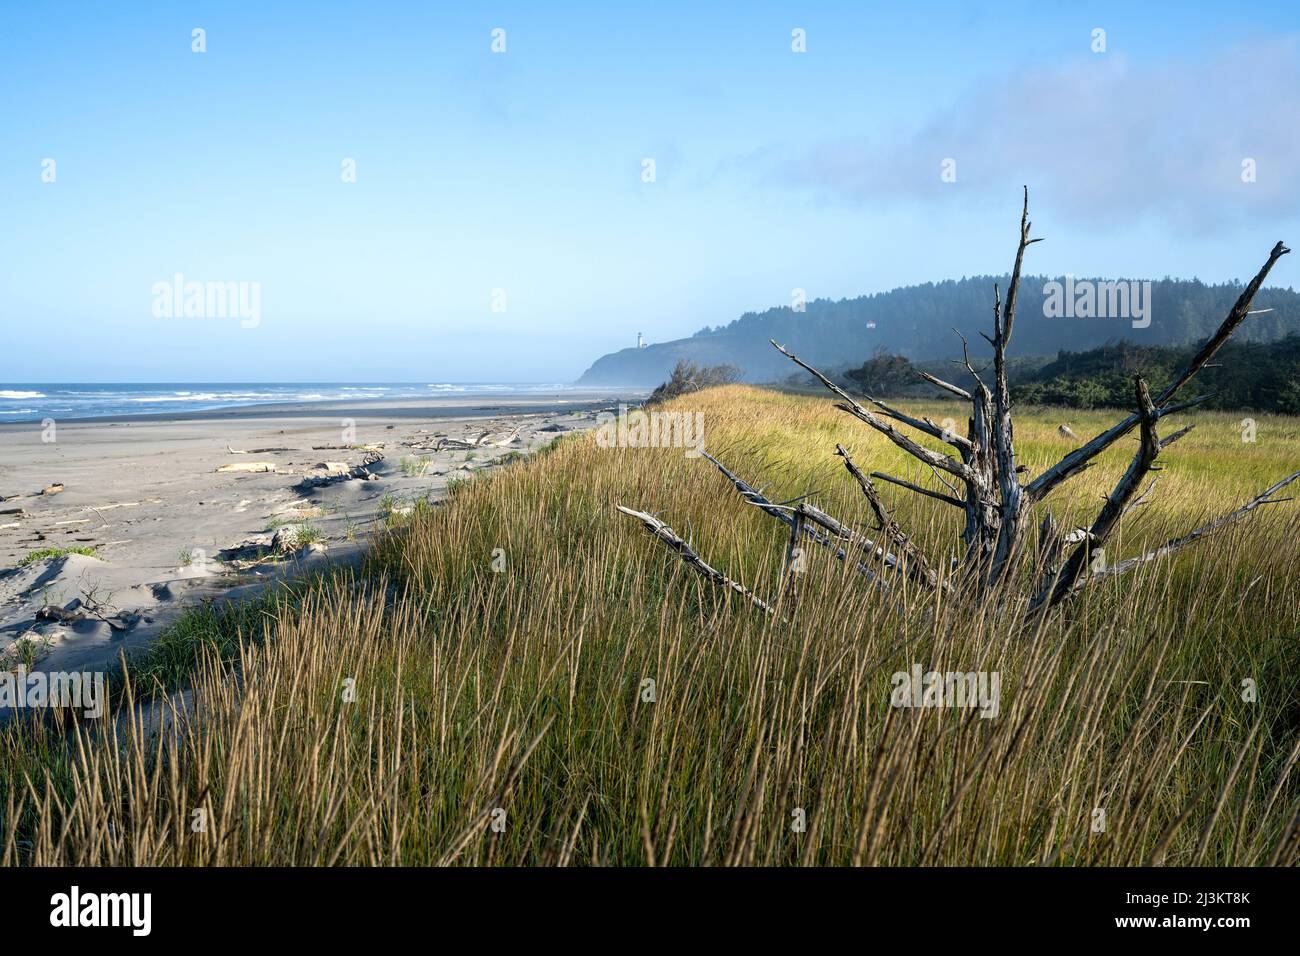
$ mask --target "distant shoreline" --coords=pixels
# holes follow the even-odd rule
[[[55,419],[61,424],[116,424],[290,418],[332,418],[345,414],[350,417],[420,418],[431,417],[469,417],[506,409],[515,413],[536,413],[553,410],[558,406],[578,408],[644,396],[649,388],[605,386],[551,393],[542,392],[523,395],[505,392],[483,392],[415,397],[336,399],[316,401],[272,401],[189,410],[82,416]],[[0,434],[30,429],[41,424],[41,417],[0,423]]]

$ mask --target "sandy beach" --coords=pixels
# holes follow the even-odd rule
[[[48,671],[96,670],[149,643],[183,608],[201,600],[230,600],[329,562],[355,561],[390,512],[420,498],[442,498],[450,482],[537,450],[565,433],[594,426],[597,413],[630,396],[610,390],[523,397],[462,396],[416,401],[405,399],[259,405],[188,413],[58,422],[52,431],[37,423],[0,425],[0,639],[4,664]],[[34,558],[44,550],[93,552]]]

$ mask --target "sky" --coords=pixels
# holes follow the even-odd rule
[[[1277,239],[1300,242],[1300,4],[1173,3],[651,3],[22,3],[0,2],[0,382],[222,381],[569,382],[606,351],[679,337],[790,301],[794,289],[833,300],[920,282],[1010,270],[1024,184],[1038,236],[1025,268],[1036,273],[1232,280],[1251,277]],[[247,307],[186,314],[184,299],[197,282],[203,300],[212,285],[241,282]],[[1274,284],[1300,286],[1295,255],[1274,270]]]

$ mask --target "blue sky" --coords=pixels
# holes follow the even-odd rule
[[[1029,263],[1034,272],[1227,279],[1252,275],[1275,240],[1300,241],[1300,9],[1296,4],[1095,4],[659,3],[648,4],[220,3],[5,3],[0,22],[0,381],[571,381],[599,354],[632,344],[638,331],[659,342],[790,300],[792,288],[830,299],[1010,267],[1021,183],[1030,184],[1038,244]],[[153,286],[180,273],[187,281],[260,283],[260,320],[155,316]],[[1298,286],[1295,264],[1284,259],[1273,280]],[[792,29],[806,30],[807,53],[791,52]],[[190,51],[194,27],[206,30],[206,53]],[[342,161],[356,160],[356,183],[342,182]],[[956,160],[956,182],[940,181],[945,158]],[[491,52],[493,29],[505,29],[505,53]],[[1106,52],[1092,52],[1094,28],[1105,29]],[[55,159],[56,181],[42,182],[43,159]],[[1256,181],[1241,182],[1245,158],[1255,160]],[[655,160],[655,182],[642,182],[643,159]],[[505,290],[505,312],[492,311],[494,289]]]

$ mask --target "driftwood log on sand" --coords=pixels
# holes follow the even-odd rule
[[[346,463],[328,462],[321,464],[341,466],[343,470],[334,470],[328,474],[303,477],[296,487],[298,491],[306,491],[344,481],[355,480],[375,481],[379,478],[372,470],[373,466],[384,460],[384,456],[375,450],[366,454],[360,464],[348,469]]]
[[[1014,602],[1024,608],[1027,621],[1036,619],[1096,583],[1176,552],[1244,518],[1262,506],[1286,500],[1275,495],[1300,477],[1300,470],[1281,479],[1237,509],[1141,555],[1105,565],[1096,559],[1123,517],[1149,500],[1155,480],[1139,491],[1161,452],[1189,432],[1190,425],[1161,439],[1158,428],[1165,417],[1204,403],[1209,395],[1174,402],[1176,395],[1215,355],[1250,314],[1253,299],[1277,261],[1291,250],[1278,241],[1255,276],[1247,283],[1219,327],[1175,379],[1154,396],[1141,376],[1134,376],[1134,412],[1074,450],[1032,480],[1024,479],[1014,443],[1006,353],[1013,333],[1024,256],[1033,239],[1026,188],[1017,250],[1005,301],[997,284],[993,290],[993,336],[983,336],[993,349],[993,379],[988,385],[972,365],[964,337],[962,365],[974,386],[969,390],[921,372],[923,380],[972,404],[964,435],[941,428],[929,419],[912,417],[870,396],[861,404],[833,381],[774,341],[770,343],[839,398],[836,406],[926,466],[946,490],[931,489],[875,471],[872,476],[962,511],[965,521],[961,539],[964,555],[949,562],[928,562],[884,508],[870,480],[857,468],[842,445],[835,449],[868,500],[882,536],[880,544],[803,502],[793,509],[772,503],[706,453],[746,500],[821,545],[835,544],[840,557],[848,545],[874,563],[877,583],[888,587],[902,582],[976,601]],[[1090,466],[1095,458],[1134,429],[1139,429],[1138,447],[1129,465],[1090,524],[1062,537],[1049,511],[1037,522],[1033,512],[1052,492]],[[740,593],[765,610],[772,610],[759,597],[707,565],[658,521],[641,512],[619,506],[619,511],[639,519],[671,550],[714,583]],[[949,446],[949,454],[929,449],[895,423]],[[1028,544],[1028,528],[1037,526],[1037,544]],[[1060,427],[1062,437],[1074,437],[1065,425]],[[792,540],[786,558],[797,551]]]
[[[215,470],[219,473],[264,473],[275,472],[277,467],[275,463],[260,461],[256,462],[247,462],[231,463],[220,466]]]
[[[233,455],[256,454],[265,454],[291,452],[299,449],[284,447],[274,447],[250,449],[246,450],[240,449],[235,449],[227,444],[227,452]]]

